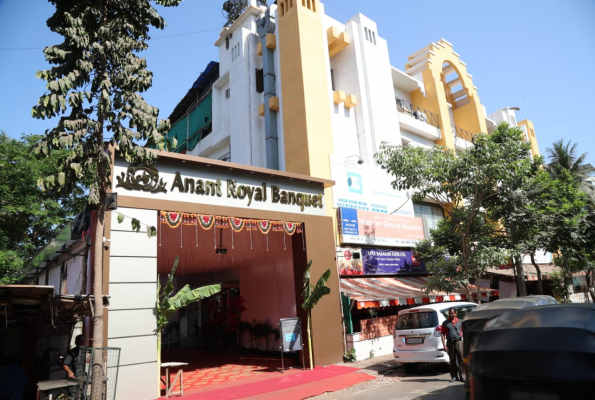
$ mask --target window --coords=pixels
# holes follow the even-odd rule
[[[264,92],[264,82],[263,69],[255,69],[255,76],[256,90],[259,94],[260,93]]]
[[[331,86],[333,93],[335,90],[335,84],[334,77],[334,73],[333,69],[330,70],[331,76]]]
[[[461,320],[463,320],[467,314],[474,310],[477,305],[471,305],[467,306],[462,306],[454,307],[457,312],[457,318]],[[440,311],[447,320],[449,318],[448,311],[450,307],[440,310]]]
[[[375,45],[376,45],[376,43],[375,32],[365,27],[364,28],[366,36],[366,40]]]
[[[400,315],[395,329],[397,330],[420,329],[434,327],[438,325],[438,319],[437,315],[435,311],[426,311],[422,312],[415,312],[402,314]]]
[[[232,47],[232,61],[235,61],[238,57],[239,59],[240,53],[240,47],[239,43]]]
[[[225,98],[228,99],[230,98],[230,88],[227,88],[225,91]]]
[[[415,203],[414,206],[414,213],[415,217],[422,218],[424,231],[424,238],[430,238],[430,229],[436,229],[437,225],[440,220],[444,219],[444,215],[443,211],[441,207],[435,204],[429,203]]]

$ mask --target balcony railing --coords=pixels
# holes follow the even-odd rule
[[[218,158],[219,160],[229,162],[231,161],[231,152],[229,152],[225,154]]]
[[[475,135],[470,132],[463,129],[459,127],[452,125],[452,131],[455,138],[459,138],[465,140],[469,142],[472,142]]]
[[[436,127],[436,128],[440,129],[439,119],[437,115],[420,107],[409,102],[403,99],[396,97],[396,102],[398,111],[402,113],[410,116],[416,119]]]

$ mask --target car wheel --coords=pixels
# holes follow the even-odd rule
[[[416,372],[418,369],[419,364],[417,363],[406,363],[402,365],[404,366],[403,367],[406,372],[411,373]]]

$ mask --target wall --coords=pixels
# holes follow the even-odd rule
[[[121,348],[118,382],[116,399],[153,399],[158,397],[158,386],[156,322],[154,312],[157,288],[157,238],[148,238],[146,234],[146,225],[141,225],[141,233],[131,231],[130,219],[126,219],[120,225],[117,221],[117,213],[111,212],[111,231],[109,277],[109,286],[110,302],[107,321],[108,346]],[[157,212],[152,210],[141,210],[120,207],[117,212],[135,218],[145,224],[157,226]]]
[[[355,348],[355,354],[358,361],[383,355],[391,354],[393,352],[394,342],[393,335],[398,315],[383,317],[373,319],[361,320],[361,332],[351,335],[347,335],[347,352]]]
[[[84,256],[79,256],[70,259],[65,262],[67,270],[66,283],[66,294],[81,294],[83,291],[83,274]]]

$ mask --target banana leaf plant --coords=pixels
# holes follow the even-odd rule
[[[162,289],[158,279],[156,308],[157,326],[157,355],[159,380],[160,379],[161,361],[161,346],[162,332],[170,317],[177,311],[190,304],[213,295],[221,291],[221,284],[211,285],[193,289],[187,284],[174,295],[172,296],[175,289],[173,284],[173,280],[178,264],[178,256],[176,256],[174,263],[166,284]]]
[[[310,268],[312,264],[312,260],[310,260],[303,275],[303,284],[302,297],[304,301],[301,308],[307,313],[307,332],[310,367],[311,371],[313,368],[312,346],[311,335],[311,311],[314,307],[324,295],[328,295],[332,290],[326,285],[331,273],[330,268],[320,277],[315,285],[310,285]]]

